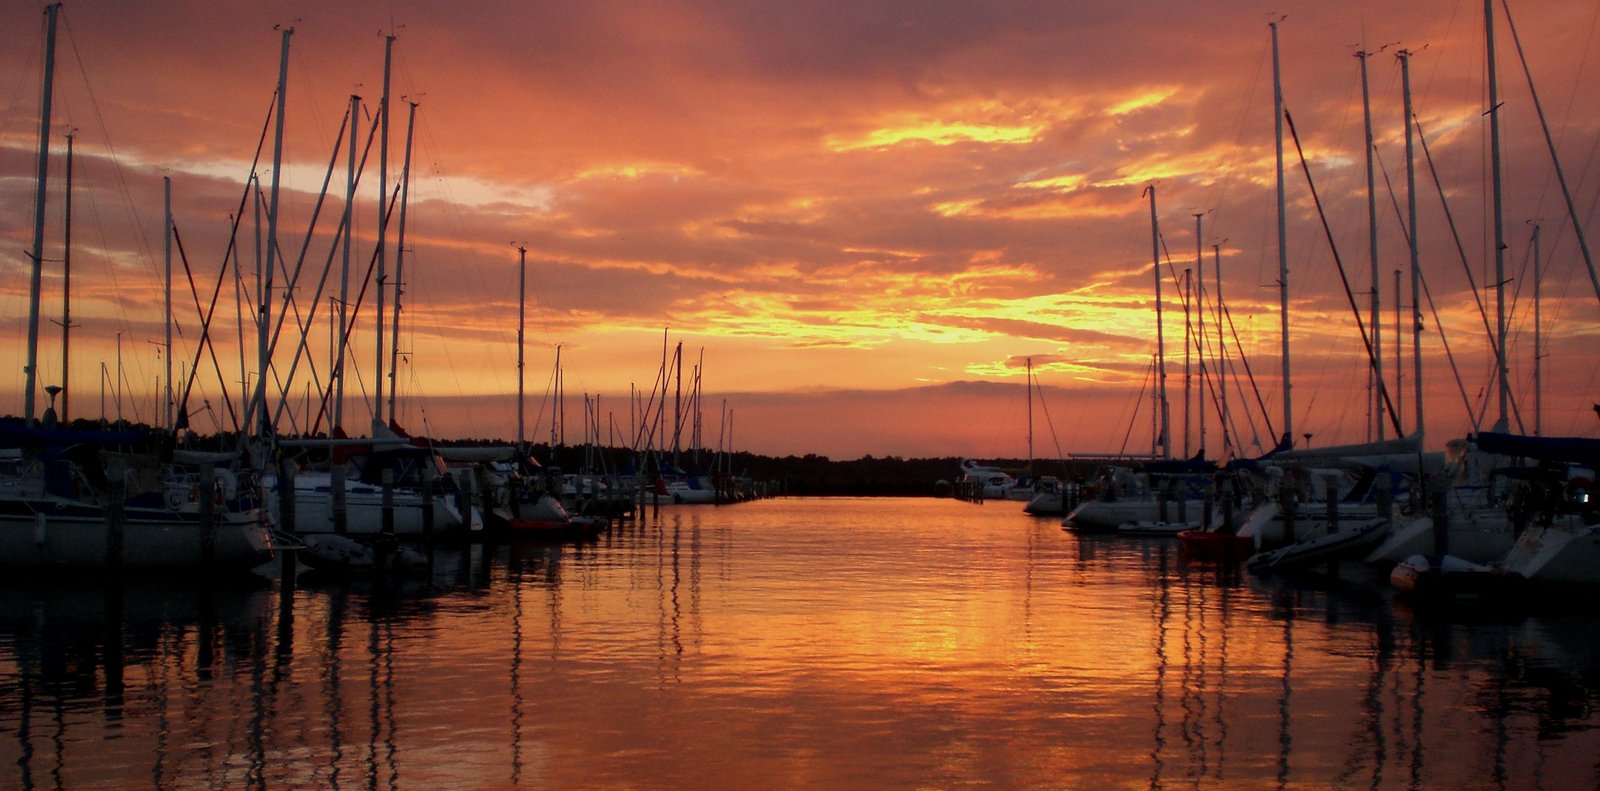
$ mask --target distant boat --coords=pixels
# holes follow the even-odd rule
[[[1065,486],[1061,480],[1053,476],[1041,476],[1036,480],[1032,496],[1024,507],[1026,513],[1038,516],[1055,516],[1064,514],[1066,497]]]
[[[962,462],[961,469],[962,475],[958,480],[960,484],[979,489],[985,499],[1013,499],[1008,496],[1017,485],[1017,478],[995,467],[981,465],[970,459]]]

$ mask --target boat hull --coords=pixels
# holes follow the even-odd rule
[[[1453,515],[1449,521],[1446,542],[1448,554],[1473,563],[1483,564],[1500,560],[1510,551],[1514,542],[1509,524],[1502,511],[1478,510],[1469,514]],[[1433,519],[1424,516],[1396,521],[1383,541],[1368,554],[1367,562],[1380,565],[1399,563],[1419,555],[1430,555],[1436,551]]]
[[[1468,561],[1455,556],[1414,555],[1396,564],[1390,575],[1391,586],[1402,593],[1425,599],[1475,599],[1506,596],[1514,592],[1522,580],[1520,575],[1504,573],[1502,569]]]
[[[1351,524],[1334,531],[1303,539],[1287,546],[1254,555],[1248,560],[1248,568],[1259,573],[1294,570],[1320,564],[1363,558],[1384,535],[1388,524],[1387,519],[1373,519],[1366,522]]]
[[[209,555],[202,543],[203,529],[199,513],[158,509],[128,508],[124,510],[120,565],[129,568],[155,568],[204,567],[224,569],[247,569],[271,559],[275,546],[260,509],[214,513]],[[111,561],[109,520],[104,508],[65,501],[12,501],[5,502],[5,512],[0,514],[0,565],[47,568],[106,568]]]
[[[294,532],[302,534],[334,533],[331,476],[315,473],[295,475]],[[377,535],[384,531],[382,488],[346,480],[346,533],[353,535]],[[427,530],[424,517],[425,500],[421,493],[410,489],[395,488],[393,492],[393,534],[405,536],[423,536]],[[441,494],[432,498],[433,529],[437,535],[465,534],[469,529],[451,495]],[[275,522],[280,518],[276,480],[269,476],[265,484],[269,511]]]
[[[1151,499],[1119,499],[1115,500],[1093,500],[1082,503],[1065,518],[1064,525],[1077,532],[1116,532],[1122,525],[1132,522],[1160,522],[1160,503]],[[1184,513],[1200,514],[1205,504],[1200,500],[1171,501],[1166,504],[1168,517],[1180,517]]]
[[[1579,524],[1575,518],[1568,517],[1554,525],[1547,526],[1539,525],[1527,527],[1519,536],[1503,564],[1506,572],[1518,574],[1530,582],[1593,586],[1600,585],[1600,526]]]

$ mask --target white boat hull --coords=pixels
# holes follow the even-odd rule
[[[1498,561],[1506,556],[1515,542],[1503,511],[1480,509],[1467,514],[1451,517],[1448,526],[1447,545],[1449,554],[1469,563],[1482,564]],[[1367,556],[1367,562],[1379,565],[1395,564],[1418,555],[1432,555],[1435,551],[1434,522],[1430,516],[1395,520],[1386,538]]]
[[[52,498],[43,500],[5,502],[6,513],[0,516],[0,566],[103,568],[109,564],[109,521],[103,509],[69,500]],[[126,567],[194,567],[207,565],[198,511],[125,508],[120,564]],[[270,560],[274,545],[260,509],[234,512],[220,509],[214,515],[209,564],[214,567],[244,569]]]
[[[1580,524],[1575,517],[1567,517],[1550,526],[1531,526],[1522,531],[1502,565],[1506,572],[1519,575],[1531,582],[1588,585],[1600,585],[1600,526]]]
[[[1065,518],[1064,524],[1075,529],[1090,531],[1116,531],[1121,525],[1133,522],[1160,522],[1160,503],[1154,499],[1093,500],[1082,503]],[[1186,521],[1186,515],[1199,515],[1205,506],[1203,500],[1173,501],[1167,502],[1167,516],[1169,520]]]
[[[302,473],[295,476],[294,531],[298,533],[330,533],[334,531],[331,486],[331,476],[325,473]],[[383,493],[381,488],[356,481],[346,480],[346,529],[350,535],[375,535],[383,531]],[[393,492],[393,531],[395,535],[420,536],[425,533],[424,498],[416,490],[397,488]],[[463,533],[468,529],[461,512],[449,494],[437,494],[432,501],[433,527],[436,534]],[[268,475],[264,484],[268,509],[274,521],[280,524],[278,489],[276,479]]]

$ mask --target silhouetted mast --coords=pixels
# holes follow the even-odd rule
[[[1271,30],[1274,84],[1275,152],[1280,305],[1282,390],[1283,396],[1284,436],[1291,445],[1294,434],[1292,420],[1289,320],[1289,307],[1284,159],[1283,125],[1284,117],[1278,38],[1278,24],[1281,18],[1268,24]]]
[[[67,137],[67,151],[65,180],[63,275],[63,308],[61,324],[62,330],[62,364],[59,420],[63,426],[69,422],[70,374],[71,282],[72,225],[73,211],[73,167],[75,134],[69,133]]]
[[[1155,283],[1155,298],[1157,334],[1157,373],[1156,446],[1157,456],[1164,459],[1171,457],[1170,430],[1170,415],[1166,385],[1163,305],[1162,300],[1162,279],[1160,265],[1160,249],[1159,226],[1156,207],[1156,187],[1152,184],[1146,188],[1150,206],[1153,271]]]
[[[1356,54],[1360,62],[1362,85],[1369,237],[1369,263],[1371,268],[1370,319],[1372,330],[1372,379],[1375,385],[1369,399],[1373,415],[1372,425],[1375,431],[1375,440],[1385,439],[1382,355],[1379,284],[1379,262],[1374,157],[1374,145],[1367,58],[1370,53],[1361,51]]]
[[[414,124],[417,103],[410,101],[401,182],[400,213],[397,231],[396,260],[394,276],[394,296],[390,350],[390,363],[388,375],[390,379],[389,396],[389,413],[392,420],[397,416],[395,405],[398,386],[396,377],[399,358],[399,340],[401,305],[401,296],[403,292],[403,270],[405,250],[405,239]]]
[[[1494,427],[1494,431],[1505,432],[1508,427],[1509,372],[1506,356],[1505,278],[1502,176],[1499,115],[1500,107],[1497,84],[1497,67],[1494,40],[1493,0],[1485,0],[1485,23],[1491,156],[1493,224],[1496,282],[1496,354],[1498,402],[1497,420]]]
[[[1411,282],[1413,357],[1413,378],[1415,422],[1414,433],[1424,432],[1423,390],[1421,341],[1422,333],[1420,259],[1419,261],[1414,150],[1414,122],[1409,73],[1409,51],[1403,50],[1396,54],[1401,64],[1405,126],[1408,203],[1409,249]]]
[[[43,246],[49,151],[49,131],[52,106],[54,61],[57,25],[60,3],[47,6],[47,38],[41,102],[39,146],[35,206],[35,226],[30,256],[31,262],[27,356],[25,368],[26,380],[24,399],[24,421],[30,426],[34,423],[37,380],[38,336],[42,279]]]
[[[525,431],[524,380],[524,372],[525,350],[524,346],[525,328],[526,246],[521,244],[517,248],[519,255],[519,301],[517,343],[518,351],[517,362],[518,380],[517,403],[517,435],[516,442],[519,452],[523,447],[526,437]]]
[[[374,415],[374,424],[383,423],[385,366],[384,319],[384,291],[386,280],[385,256],[388,215],[387,173],[389,142],[389,108],[392,47],[396,37],[391,34],[385,36],[385,48],[382,95],[379,108],[380,122],[380,168],[375,279],[376,290],[375,301],[376,323],[376,361]]]

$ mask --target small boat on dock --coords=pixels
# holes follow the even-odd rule
[[[1201,524],[1196,521],[1166,521],[1154,520],[1128,522],[1118,526],[1117,532],[1123,535],[1153,537],[1175,537],[1183,532],[1200,530]]]
[[[311,569],[321,572],[347,574],[381,573],[385,572],[408,573],[427,568],[427,558],[415,549],[392,543],[364,543],[344,535],[328,533],[305,535],[297,552],[298,559]]]
[[[1280,548],[1258,553],[1247,560],[1248,569],[1257,573],[1270,573],[1301,569],[1315,565],[1363,558],[1370,549],[1385,536],[1390,521],[1385,518],[1374,518],[1342,526],[1334,530],[1305,538]]]
[[[572,515],[555,497],[549,494],[541,494],[530,502],[520,503],[516,513],[497,508],[493,513],[497,533],[510,539],[532,539],[558,541],[591,538],[607,529],[610,521],[603,516]]]
[[[1471,562],[1452,555],[1419,555],[1409,557],[1394,566],[1390,574],[1390,585],[1402,593],[1419,598],[1433,600],[1477,599],[1513,595],[1525,580],[1519,574],[1508,573],[1501,567]]]

